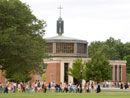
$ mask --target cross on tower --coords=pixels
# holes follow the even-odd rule
[[[58,8],[60,12],[60,17],[61,15],[61,9],[63,9],[61,6],[61,4]]]

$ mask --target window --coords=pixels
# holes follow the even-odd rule
[[[77,44],[77,53],[86,53],[86,46],[88,45],[84,44]]]
[[[113,79],[113,65],[111,65],[112,67],[112,81]]]
[[[74,44],[72,43],[56,43],[56,53],[74,53]]]
[[[68,73],[67,75],[68,71],[68,66],[69,64],[68,63],[64,63],[64,82],[68,83]]]
[[[119,65],[119,81],[121,81],[121,65]]]
[[[115,81],[117,81],[117,65],[115,65]]]
[[[52,43],[46,43],[46,52],[48,53],[52,53],[52,49],[53,51],[52,47]]]

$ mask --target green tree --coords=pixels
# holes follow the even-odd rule
[[[125,56],[130,55],[130,42],[125,43],[125,47],[124,45],[125,49]]]
[[[32,79],[29,72],[23,71],[25,72],[15,72],[15,73],[11,71],[10,72],[8,71],[7,70],[5,75],[8,80],[9,78],[9,81],[18,82],[22,82],[20,81],[26,82]]]
[[[74,78],[80,82],[83,78],[84,77],[80,77],[84,74],[80,71],[83,71],[84,69],[85,63],[84,61],[83,63],[81,58],[79,58],[75,60],[72,66],[72,68],[69,68],[68,71],[68,75],[72,76]]]
[[[97,52],[92,56],[91,60],[86,63],[86,66],[84,75],[84,79],[88,81],[90,80],[99,81],[110,80],[111,78],[111,74],[112,68],[111,70],[111,65],[110,65],[108,60],[105,56],[98,52]]]
[[[125,58],[123,59],[127,61],[126,65],[126,69],[127,73],[129,73],[130,75],[130,55],[128,55],[124,57]]]
[[[46,80],[46,75],[44,74],[46,73],[42,74],[42,80]]]
[[[130,82],[130,55],[128,55],[124,57],[124,61],[125,59],[127,61],[126,65],[126,69],[127,75],[126,74],[127,78],[127,82]]]
[[[100,52],[105,55],[105,57],[111,60],[115,60],[120,59],[120,55],[119,54],[115,48],[116,47],[110,47],[106,44],[105,44],[100,48]]]
[[[116,40],[114,38],[110,37],[110,38],[103,42],[97,41],[92,42],[89,46],[88,49],[88,53],[91,58],[95,53],[99,51],[100,52],[105,55],[108,59],[114,60],[118,60],[123,59],[123,57],[129,54],[129,49],[130,51],[129,46],[130,46],[129,43],[125,44],[122,43],[120,39]]]
[[[20,80],[28,80],[28,76],[27,78],[26,75],[30,75],[32,73],[43,73],[44,63],[43,64],[43,59],[46,58],[47,55],[45,53],[45,41],[43,38],[45,30],[43,29],[47,26],[46,25],[45,21],[37,19],[32,13],[32,12],[27,4],[20,2],[22,1],[16,0],[0,0],[0,65],[2,65],[2,67],[1,69],[5,71],[5,76],[10,80],[19,80],[17,77],[25,77]]]
[[[99,52],[101,48],[104,44],[104,42],[97,41],[93,41],[93,43],[92,41],[88,47],[88,53],[89,57],[92,57],[98,50]]]

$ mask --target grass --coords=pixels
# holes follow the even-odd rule
[[[68,93],[67,94],[65,93],[45,93],[47,94],[41,93],[25,93],[17,94],[19,93],[11,94],[0,94],[0,98],[130,98],[130,93],[128,92],[109,92],[105,93],[107,92],[103,92],[98,94],[97,93],[91,94],[93,93],[86,93],[88,94],[84,93],[81,94],[77,93],[79,94],[74,93],[70,93],[72,94]]]

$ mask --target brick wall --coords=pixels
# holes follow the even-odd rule
[[[60,83],[60,63],[48,63],[48,65],[46,71],[46,81],[47,83],[51,82]]]
[[[126,65],[121,65],[121,78],[122,82],[124,82],[125,84],[126,80]],[[119,82],[119,65],[115,64],[117,65],[117,82]],[[113,65],[113,81],[115,81],[115,65]]]
[[[122,66],[122,80],[125,84],[126,80],[126,66]]]
[[[3,77],[3,73],[0,69],[0,82],[3,84],[5,84],[6,80],[4,76]]]

